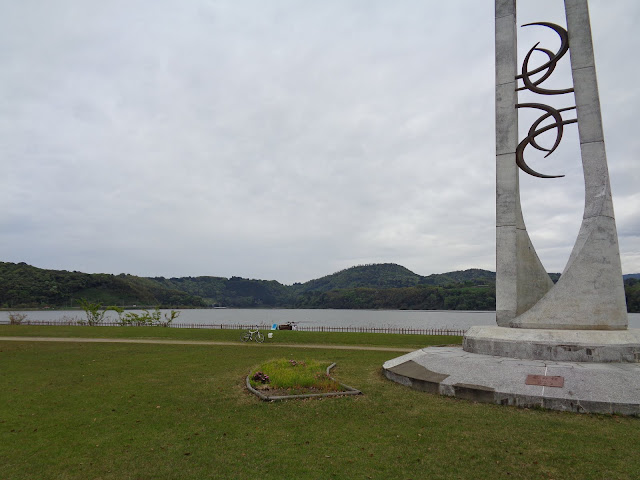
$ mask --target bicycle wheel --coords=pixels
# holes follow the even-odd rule
[[[258,332],[257,332],[255,336],[255,341],[259,343],[265,342],[264,341],[265,337],[264,336],[262,333]]]
[[[244,342],[250,341],[252,338],[252,337],[251,333],[247,332],[244,332],[241,337],[241,340]]]

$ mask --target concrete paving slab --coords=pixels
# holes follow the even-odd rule
[[[640,415],[640,364],[624,363],[594,363],[560,362],[541,360],[527,360],[471,353],[459,347],[432,347],[419,350],[388,361],[382,367],[387,378],[415,389],[474,401],[524,407],[538,407],[572,412],[634,415]],[[531,385],[525,383],[528,375],[537,375],[545,377],[560,376],[565,381],[562,387]]]

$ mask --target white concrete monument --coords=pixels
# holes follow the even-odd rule
[[[536,44],[530,49],[521,66],[517,65],[516,0],[496,0],[496,105],[497,227],[496,304],[497,327],[473,327],[465,337],[465,350],[470,352],[543,359],[563,359],[581,361],[638,361],[640,338],[638,332],[628,331],[627,312],[600,110],[587,0],[565,0],[567,28],[545,22],[526,25],[550,28],[559,35],[562,44],[556,53]],[[558,282],[554,285],[541,263],[528,235],[521,211],[518,175],[520,170],[540,178],[554,178],[537,172],[524,161],[528,147],[552,153],[561,141],[564,126],[577,122],[585,184],[585,206],[582,224],[568,262]],[[552,76],[557,63],[568,51],[570,58],[574,87],[557,90],[545,87],[545,81]],[[534,108],[543,114],[530,128],[527,137],[518,141],[518,108]],[[576,106],[558,110],[541,102],[555,95],[574,95]],[[537,135],[555,130],[556,140],[552,148],[543,148],[536,140]],[[540,96],[541,103],[518,103],[518,91],[527,90]],[[536,67],[530,67],[533,52],[545,53],[549,60]],[[571,354],[553,345],[573,345],[585,346]],[[528,353],[532,343],[544,346],[532,357]],[[519,329],[542,329],[546,332],[526,332]],[[614,331],[625,331],[614,336],[604,332]],[[525,342],[518,351],[518,340]],[[619,355],[615,355],[616,345],[620,346]]]
[[[627,313],[604,142],[587,4],[587,0],[569,0],[565,1],[568,32],[554,25],[564,41],[557,54],[535,46],[526,57],[520,73],[516,74],[516,8],[514,0],[497,1],[496,16],[496,94],[497,226],[496,308],[498,325],[508,327],[534,328],[619,330],[627,328]],[[518,169],[528,170],[519,166],[523,160],[524,147],[535,144],[535,135],[546,130],[538,124],[523,141],[518,144],[518,83],[524,83],[523,88],[542,95],[574,95],[585,181],[585,207],[582,225],[568,263],[558,283],[554,286],[541,264],[529,239],[521,213],[518,183]],[[569,45],[574,87],[560,91],[543,88],[544,82],[533,82],[527,69],[531,53],[535,50],[549,52],[549,62],[533,70],[538,76],[550,73]],[[556,131],[558,144],[566,120],[550,124]],[[546,119],[553,119],[550,111],[561,117],[563,113],[547,106]]]
[[[587,0],[564,0],[567,28],[546,22],[525,25],[553,29],[560,38],[560,48],[555,52],[536,44],[528,52],[520,66],[517,61],[516,0],[495,0],[496,116],[496,255],[496,326],[473,326],[465,335],[462,348],[429,348],[416,351],[385,363],[383,369],[388,378],[420,390],[488,402],[583,412],[615,413],[640,415],[640,330],[629,330],[617,235],[604,142]],[[527,152],[536,149],[552,154],[560,143],[565,127],[575,123],[578,127],[585,186],[585,205],[582,225],[567,264],[558,282],[554,284],[542,265],[527,232],[520,205],[519,171],[544,179],[555,177],[537,172],[526,163]],[[544,84],[567,51],[570,57],[573,85],[563,89],[551,89]],[[518,109],[536,109],[542,114],[530,127],[525,139],[518,140]],[[546,104],[546,100],[555,95],[575,97],[575,107],[556,109]],[[540,103],[518,103],[518,92],[525,89],[540,97]],[[536,137],[547,132],[555,132],[557,138],[550,148],[543,147]],[[545,61],[534,67],[532,57],[546,55]]]

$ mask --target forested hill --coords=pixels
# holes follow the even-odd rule
[[[366,287],[373,288],[397,288],[414,286],[420,283],[423,277],[414,273],[402,266],[394,264],[370,264],[352,267],[323,277],[300,284],[298,283],[293,285],[293,289],[299,293],[312,291],[323,292],[339,289]]]
[[[209,276],[172,278],[156,277],[150,278],[124,274],[96,274],[42,269],[25,264],[0,262],[0,308],[32,308],[77,306],[77,299],[82,298],[105,305],[187,307],[223,306],[228,307],[340,308],[393,309],[444,309],[491,310],[495,308],[495,273],[488,270],[474,269],[422,276],[396,264],[377,264],[356,266],[321,278],[287,286],[273,280],[262,280],[233,277],[229,278]],[[624,280],[629,311],[640,312],[640,282],[634,274]],[[559,274],[550,274],[555,282]]]
[[[452,284],[486,284],[495,282],[495,272],[478,269],[472,269],[441,274],[434,274],[427,276],[421,276],[400,265],[387,263],[388,264],[371,264],[352,267],[327,276],[300,284],[296,284],[292,286],[295,291],[300,293],[313,291],[318,292],[323,292],[340,289],[361,288],[374,288],[381,289],[413,287],[419,285],[438,285],[442,286]]]
[[[423,277],[397,264],[377,264],[356,266],[312,281],[287,286],[273,280],[262,280],[233,277],[229,278],[209,276],[172,278],[158,277],[148,278],[125,274],[95,274],[42,269],[25,264],[0,262],[0,306],[4,308],[49,306],[54,307],[75,306],[79,297],[107,305],[137,305],[259,307],[314,308],[433,308],[456,307],[460,302],[444,304],[446,295],[436,290],[426,292],[426,286],[443,286],[467,288],[476,285],[492,285],[496,274],[482,270],[471,270]],[[474,302],[465,302],[466,308],[493,308],[494,295],[473,291]],[[373,297],[373,292],[385,292]]]
[[[12,263],[0,262],[0,306],[4,308],[49,306],[54,307],[77,306],[77,300],[82,297],[109,305],[162,305],[207,306],[201,298],[180,290],[167,288],[147,279],[130,275],[90,274],[74,271],[40,269],[23,263]]]

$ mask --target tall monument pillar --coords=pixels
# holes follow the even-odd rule
[[[508,326],[510,322],[533,306],[552,287],[553,283],[542,265],[529,238],[521,211],[519,187],[519,171],[516,161],[516,151],[518,144],[518,138],[517,45],[516,0],[497,0],[495,12],[496,144],[496,308],[497,325]]]

